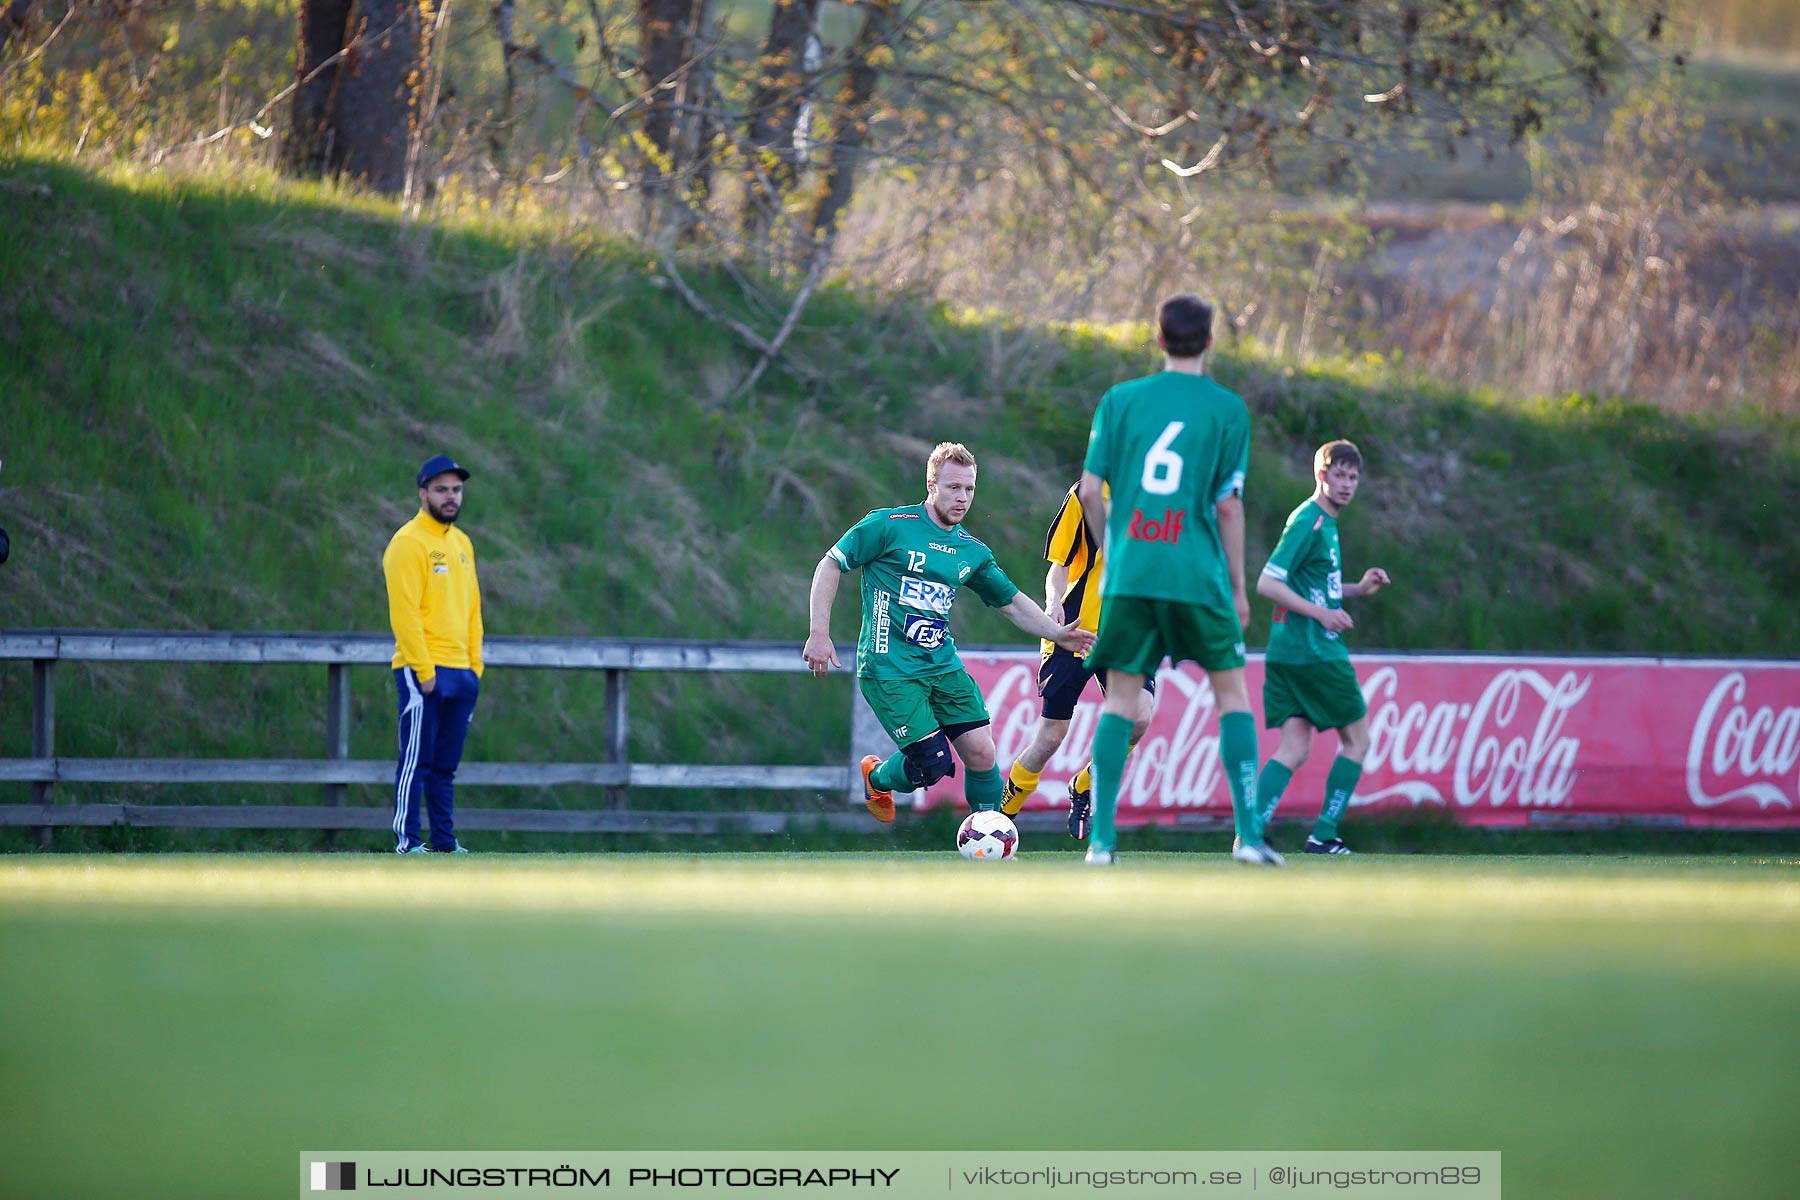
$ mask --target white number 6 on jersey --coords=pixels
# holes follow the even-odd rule
[[[1145,492],[1156,495],[1168,495],[1178,490],[1183,470],[1183,459],[1169,447],[1184,428],[1184,422],[1175,421],[1169,424],[1146,455],[1141,485]]]

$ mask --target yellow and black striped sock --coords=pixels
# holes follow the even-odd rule
[[[1007,778],[1002,811],[1009,816],[1016,816],[1022,808],[1023,804],[1035,791],[1042,773],[1031,771],[1023,765],[1022,761],[1015,761]]]

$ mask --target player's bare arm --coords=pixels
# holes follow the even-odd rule
[[[1095,635],[1079,628],[1079,616],[1066,624],[1060,624],[1050,618],[1048,614],[1021,591],[1009,603],[998,610],[1023,631],[1034,636],[1047,639],[1077,654],[1086,654],[1093,644]]]
[[[829,633],[830,618],[842,572],[835,561],[828,555],[822,558],[815,569],[809,595],[809,634],[803,650],[803,660],[816,677],[823,678],[833,667],[842,669]]]
[[[1228,567],[1235,607],[1240,627],[1247,627],[1250,619],[1250,609],[1245,579],[1244,543],[1245,539],[1245,516],[1241,497],[1233,493],[1216,502],[1215,515]]]
[[[1344,609],[1334,609],[1308,601],[1286,583],[1265,572],[1259,575],[1257,587],[1258,594],[1291,611],[1314,620],[1331,632],[1344,632],[1354,627],[1354,621]],[[1347,587],[1344,594],[1351,594]]]
[[[1385,569],[1372,567],[1367,569],[1359,582],[1344,585],[1343,593],[1346,598],[1355,598],[1373,595],[1383,587],[1391,583],[1391,579]]]
[[[1065,620],[1060,598],[1066,593],[1069,579],[1069,570],[1066,564],[1052,562],[1046,573],[1044,611],[1052,621],[1060,625]]]

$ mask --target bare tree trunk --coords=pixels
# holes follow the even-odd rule
[[[780,195],[793,185],[797,172],[795,138],[801,111],[811,89],[805,65],[806,49],[816,27],[821,0],[777,0],[772,9],[769,28],[759,62],[759,76],[748,113],[747,136],[750,151],[763,156],[758,165],[777,194],[767,199],[778,204]]]
[[[0,12],[0,50],[4,50],[15,34],[24,35],[30,27],[30,10],[34,0],[10,0]]]
[[[407,147],[418,111],[419,93],[425,76],[427,20],[421,0],[356,0],[353,34],[367,37],[341,68],[333,123],[342,149],[342,173],[386,194],[399,194],[405,185]]]
[[[288,170],[299,175],[346,175],[386,194],[399,194],[405,186],[409,141],[416,130],[421,89],[426,77],[435,12],[434,0],[302,0],[298,73],[305,82],[295,92],[293,125],[282,155]],[[341,52],[339,62],[320,67]]]
[[[705,0],[697,14],[693,40],[694,52],[700,58],[691,68],[687,87],[683,89],[684,102],[694,110],[683,123],[682,160],[691,180],[691,192],[697,200],[710,194],[712,169],[711,142],[716,131],[713,119],[715,99],[716,62],[711,50],[716,43],[713,0]]]
[[[815,238],[827,242],[835,236],[841,215],[854,195],[857,167],[865,155],[874,96],[881,72],[870,59],[874,52],[885,45],[891,28],[895,0],[865,0],[866,16],[852,52],[852,60],[836,98],[829,166],[812,215],[811,229]]]
[[[637,0],[641,83],[648,94],[644,132],[651,146],[666,159],[665,169],[669,174],[680,168],[685,143],[691,141],[692,115],[687,111],[697,97],[698,77],[691,67],[703,47],[703,36],[711,27],[713,0]]]
[[[645,178],[645,233],[656,240],[656,230],[665,223],[669,189],[695,168],[706,124],[702,119],[711,79],[710,46],[714,0],[637,0],[641,85],[647,94],[643,132],[650,161]],[[681,238],[692,228],[692,217],[678,196],[676,218],[668,231]]]
[[[301,80],[294,94],[291,123],[282,147],[283,166],[291,174],[317,177],[332,169],[334,140],[331,135],[330,118],[342,63],[320,67],[342,49],[354,0],[302,0],[299,16],[299,40],[296,64],[297,78]]]

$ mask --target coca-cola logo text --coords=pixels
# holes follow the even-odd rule
[[[1508,658],[1370,655],[1355,662],[1368,705],[1369,746],[1355,803],[1360,807],[1440,805],[1471,824],[1518,825],[1540,816],[1678,819],[1701,825],[1800,825],[1800,663]],[[1119,814],[1128,824],[1186,813],[1223,817],[1230,812],[1230,793],[1218,759],[1218,707],[1204,673],[1189,664],[1160,672],[1156,716],[1128,761]],[[968,663],[987,696],[1003,770],[1029,746],[1040,721],[1035,656],[975,652]],[[1098,688],[1092,688],[1075,708],[1065,739],[1046,764],[1031,808],[1056,809],[1066,805],[1065,784],[1088,760],[1100,711]],[[1341,747],[1333,733],[1321,732],[1284,793],[1283,814],[1306,818],[1322,803],[1330,767]],[[1260,722],[1263,663],[1253,657],[1246,671],[1254,714]],[[931,789],[934,802],[960,802],[960,777]],[[1258,760],[1265,766],[1278,744],[1278,731],[1261,729]]]
[[[1800,763],[1800,707],[1758,707],[1752,710],[1744,704],[1747,678],[1739,671],[1723,676],[1709,694],[1695,722],[1688,747],[1686,775],[1688,799],[1697,807],[1712,808],[1740,799],[1754,799],[1761,810],[1774,805],[1792,809],[1793,797],[1780,786]]]
[[[1370,804],[1395,795],[1418,803],[1445,803],[1445,797],[1432,781],[1417,776],[1442,778],[1448,770],[1452,796],[1458,805],[1557,807],[1567,805],[1579,774],[1575,764],[1581,740],[1562,733],[1569,714],[1587,693],[1592,680],[1567,671],[1554,683],[1534,669],[1511,668],[1498,671],[1473,703],[1414,701],[1403,706],[1394,699],[1400,681],[1397,668],[1387,665],[1372,672],[1362,686],[1369,708],[1370,748],[1363,764],[1365,775],[1387,770],[1404,777],[1389,787],[1355,797],[1356,804]],[[1538,700],[1534,721],[1529,714],[1528,696]]]

